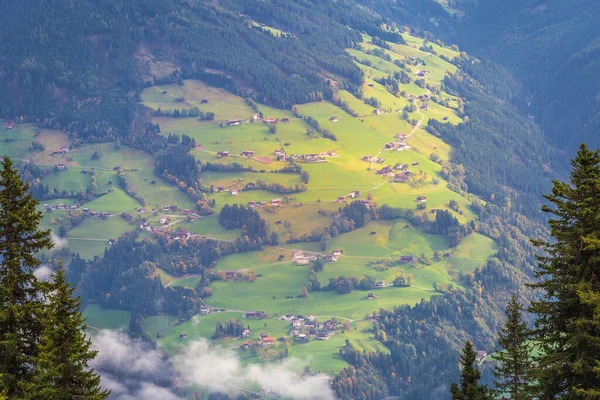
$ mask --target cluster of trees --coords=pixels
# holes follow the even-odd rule
[[[241,337],[242,333],[245,328],[242,321],[240,320],[229,319],[224,326],[218,319],[216,322],[216,326],[215,331],[212,337],[214,339],[220,339],[226,337]]]
[[[293,186],[288,186],[284,184],[278,183],[267,183],[261,180],[257,180],[256,185],[252,188],[246,186],[246,190],[264,190],[275,193],[280,194],[290,194],[303,192],[307,190],[307,186],[303,183],[304,184],[296,184]],[[308,176],[304,176],[304,180],[308,180]],[[303,173],[308,174],[305,170]]]
[[[544,167],[556,161],[556,156],[544,139],[540,130],[529,118],[518,111],[516,107],[506,100],[506,96],[514,95],[518,87],[510,78],[484,89],[468,74],[459,72],[445,77],[444,84],[446,91],[465,100],[464,111],[466,115],[464,124],[453,125],[432,120],[428,123],[427,129],[436,136],[442,137],[456,149],[455,161],[463,165],[466,171],[464,180],[470,191],[496,204],[502,204],[507,198],[512,203],[514,210],[532,216],[539,216],[538,211],[542,194],[549,190],[549,180],[555,176],[550,169]],[[479,64],[478,77],[495,73],[496,69],[488,68],[486,64]],[[491,157],[501,139],[504,151],[495,153],[495,157]]]
[[[188,117],[193,118],[197,118],[201,120],[214,120],[214,112],[203,112],[198,109],[198,107],[194,107],[189,109],[184,109],[180,110],[176,108],[172,110],[168,109],[163,111],[160,107],[154,113],[154,115],[159,116],[163,116],[173,118],[186,118]]]
[[[200,188],[200,175],[201,171],[199,162],[193,156],[189,154],[189,147],[185,146],[171,146],[164,151],[159,153],[156,159],[154,170],[154,174],[159,177],[167,178],[169,175],[175,178],[178,186],[180,182],[184,184],[184,188],[190,187],[196,190]]]
[[[242,235],[247,236],[252,240],[262,239],[263,241],[267,239],[268,231],[267,223],[266,222],[255,209],[235,204],[232,206],[225,204],[221,210],[218,217],[221,225],[227,229],[242,229]]]
[[[111,392],[100,389],[100,378],[93,370],[89,370],[89,363],[96,357],[96,352],[91,350],[91,341],[87,337],[80,299],[74,296],[74,289],[66,280],[65,271],[60,267],[48,282],[43,282],[36,278],[35,271],[41,263],[36,257],[36,252],[53,247],[49,231],[38,230],[43,215],[36,210],[37,202],[29,192],[29,186],[22,181],[9,158],[4,157],[0,174],[0,361],[0,398],[22,399],[75,398],[106,399]]]
[[[349,277],[341,276],[337,276],[330,279],[328,285],[324,286],[321,290],[332,290],[339,294],[346,294],[350,293],[354,290],[361,290],[365,291],[370,290],[376,287],[376,281],[374,277],[368,276],[363,277],[359,279],[358,277],[354,276]]]

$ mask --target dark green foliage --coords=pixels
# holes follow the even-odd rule
[[[238,320],[230,319],[223,325],[218,319],[216,322],[216,327],[215,332],[212,337],[214,339],[220,339],[228,336],[231,337],[241,337],[242,333],[245,328],[242,321]]]
[[[467,16],[456,26],[458,38],[470,52],[487,56],[508,68],[524,83],[530,104],[527,111],[533,114],[551,142],[561,149],[567,149],[574,152],[580,142],[584,141],[597,147],[600,143],[597,133],[600,126],[597,116],[600,109],[597,96],[600,91],[600,81],[596,78],[600,73],[600,66],[597,61],[600,53],[599,41],[600,29],[598,22],[598,2],[594,0],[581,0],[575,7],[569,1],[505,0],[493,0],[484,2],[467,2]]]
[[[30,381],[33,372],[32,363],[38,352],[37,345],[42,332],[41,316],[44,308],[43,295],[46,290],[32,272],[41,264],[35,256],[38,251],[53,247],[48,231],[39,231],[39,225],[42,219],[42,213],[36,210],[37,202],[29,192],[29,186],[21,180],[18,172],[13,167],[12,161],[8,157],[4,157],[0,174],[0,390],[6,390],[9,398],[20,396],[23,384]]]
[[[512,205],[513,210],[532,216],[538,215],[539,199],[548,188],[548,181],[555,174],[549,169],[543,167],[554,161],[554,153],[546,143],[538,127],[511,104],[498,98],[495,94],[484,90],[466,74],[446,76],[444,82],[447,90],[465,99],[465,112],[468,117],[468,122],[456,125],[430,120],[427,129],[452,145],[455,150],[455,161],[463,165],[466,173],[464,180],[470,192],[480,195],[487,200],[502,205],[508,200]],[[504,149],[500,152],[496,151],[500,145]]]
[[[48,399],[65,400],[77,399],[96,400],[106,399],[111,392],[100,389],[100,377],[89,366],[89,362],[95,358],[97,352],[90,350],[91,341],[86,334],[86,326],[81,310],[81,300],[73,295],[75,290],[67,281],[65,271],[61,267],[54,275],[52,286],[53,291],[43,317],[44,328],[39,346],[39,354],[34,360],[36,372],[31,384],[27,385],[25,399],[42,400]]]
[[[506,315],[507,319],[504,325],[500,328],[498,341],[499,347],[495,349],[494,357],[498,364],[493,371],[495,388],[498,394],[509,393],[512,400],[528,400],[532,398],[530,387],[531,381],[530,371],[533,365],[530,360],[531,346],[529,340],[530,336],[530,332],[522,315],[522,308],[515,294],[513,294],[506,308]]]
[[[219,214],[219,223],[227,229],[242,229],[242,236],[247,235],[252,240],[263,239],[267,238],[268,231],[266,222],[256,210],[235,204],[232,206],[225,204]]]
[[[200,183],[200,165],[193,156],[189,154],[189,147],[185,146],[173,146],[164,151],[159,154],[155,163],[154,174],[157,176],[162,177],[171,182],[173,180],[169,175],[175,178],[176,181],[185,183],[186,187],[191,187],[198,190]]]
[[[552,193],[546,196],[551,206],[544,206],[542,210],[551,216],[549,223],[553,241],[536,242],[544,252],[538,259],[536,275],[541,281],[531,286],[543,292],[542,300],[532,302],[531,311],[537,314],[535,337],[541,347],[535,377],[539,385],[539,398],[574,399],[591,399],[600,397],[600,378],[598,372],[600,356],[600,282],[596,279],[600,266],[598,257],[600,230],[597,213],[600,208],[600,154],[582,144],[573,162],[569,182],[555,181]]]
[[[490,393],[486,386],[479,383],[481,373],[475,365],[476,353],[471,342],[467,341],[463,350],[463,353],[460,358],[460,363],[462,368],[460,382],[460,386],[453,382],[450,388],[452,400],[491,400],[492,398]]]

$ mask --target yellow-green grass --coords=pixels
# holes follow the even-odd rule
[[[299,174],[283,173],[268,173],[240,172],[214,172],[208,171],[201,174],[204,184],[208,186],[212,185],[216,187],[221,186],[228,190],[233,189],[242,190],[248,182],[253,182],[255,183],[260,180],[268,184],[277,183],[292,187],[296,185],[302,184]]]
[[[258,27],[270,32],[271,33],[276,37],[280,37],[283,33],[284,35],[286,33],[276,28],[269,26],[263,24],[263,25],[254,21],[252,21],[252,26]]]
[[[147,202],[147,207],[161,209],[166,205],[176,205],[181,209],[194,209],[194,203],[187,195],[177,188],[170,185],[160,178],[153,175],[153,169],[150,166],[146,169],[141,169],[137,171],[126,172],[125,175],[128,181],[130,190],[141,196]],[[155,180],[155,184],[150,183]]]
[[[491,239],[478,233],[472,233],[461,241],[461,243],[453,249],[453,253],[451,257],[449,257],[449,262],[452,268],[465,272],[472,272],[477,266],[485,264],[486,260],[498,250],[497,244]]]
[[[73,162],[77,165],[83,168],[91,168],[107,170],[113,170],[116,166],[123,169],[148,168],[151,157],[149,154],[141,150],[134,149],[120,145],[118,151],[115,147],[115,143],[106,143],[106,144],[86,146],[74,149],[69,152],[69,157],[73,158]],[[91,158],[94,152],[101,153],[101,158],[93,160]]]
[[[174,133],[178,133],[182,135],[188,132],[196,129],[200,129],[207,126],[217,126],[221,124],[217,121],[202,121],[195,118],[180,118],[158,117],[156,116],[152,118],[152,122],[159,125],[163,134]]]
[[[162,284],[166,286],[171,284],[177,280],[177,278],[171,275],[167,272],[159,268],[156,268],[156,269],[151,275],[152,278],[159,277],[161,280]]]
[[[403,107],[408,104],[408,100],[404,98],[397,97],[390,93],[385,87],[378,83],[373,80],[366,78],[363,87],[364,98],[374,97],[378,99],[381,105],[381,109],[388,111],[394,111]]]
[[[50,154],[55,150],[60,150],[61,147],[70,145],[70,141],[68,137],[64,132],[54,130],[42,129],[35,133],[35,140],[41,143],[45,148],[45,150],[41,152],[29,153],[28,158],[38,164],[52,166],[56,164],[64,163],[69,164],[66,159],[69,155],[54,156]]]
[[[241,230],[239,229],[227,230],[218,223],[218,219],[215,215],[210,217],[202,217],[192,222],[187,221],[183,221],[177,224],[176,227],[181,226],[185,227],[190,232],[195,232],[201,235],[209,236],[209,237],[222,240],[233,240],[240,237]]]
[[[377,56],[365,53],[359,50],[353,49],[347,49],[346,51],[352,56],[356,57],[361,63],[365,60],[370,61],[372,67],[383,72],[393,75],[394,72],[399,72],[403,69],[391,62]]]
[[[212,306],[235,310],[246,311],[250,305],[252,309],[262,310],[269,314],[280,315],[288,312],[293,313],[312,314],[316,316],[336,316],[344,318],[361,319],[372,311],[380,307],[389,308],[399,304],[414,304],[424,298],[430,298],[432,290],[414,287],[408,288],[385,288],[378,291],[378,300],[366,302],[366,292],[356,291],[346,295],[339,295],[333,292],[313,292],[305,299],[297,298],[308,279],[309,270],[308,266],[297,266],[292,263],[268,265],[260,268],[260,272],[263,276],[257,279],[254,283],[226,281],[212,283],[213,296],[205,301]]]
[[[289,263],[292,257],[292,251],[267,246],[263,251],[259,251],[246,253],[239,253],[225,256],[220,259],[215,269],[216,271],[233,270],[253,270],[257,273],[260,273],[259,269],[265,267],[272,267],[276,264],[280,265],[285,263]],[[278,258],[280,254],[284,256],[284,260],[280,262]]]
[[[70,168],[65,171],[53,171],[42,179],[42,183],[50,188],[50,190],[55,189],[60,191],[65,190],[68,192],[72,191],[76,193],[80,190],[85,191],[91,181],[90,176],[86,174],[82,174],[80,169],[70,169]]]
[[[401,113],[393,112],[392,113],[380,115],[371,115],[363,118],[366,125],[388,136],[388,141],[395,141],[394,135],[399,133],[404,134],[410,134],[413,128],[406,120],[402,119]],[[410,118],[414,118],[419,119],[420,117],[418,114],[414,113]]]
[[[163,337],[158,341],[160,348],[170,354],[175,354],[177,350],[186,345],[189,341],[193,341],[202,338],[211,338],[215,331],[216,320],[224,324],[228,319],[242,320],[245,326],[250,326],[252,333],[252,337],[243,340],[259,340],[260,333],[266,333],[274,337],[285,336],[289,327],[289,322],[276,319],[257,320],[253,319],[245,319],[243,313],[239,312],[223,312],[202,316],[196,316],[184,323],[176,326],[165,332]],[[223,340],[217,341],[215,343],[226,345],[226,347],[237,347],[241,345],[243,341],[236,338],[227,338]],[[188,339],[180,339],[179,334],[186,334]]]
[[[339,354],[339,349],[344,346],[347,338],[353,347],[359,350],[364,350],[368,352],[380,352],[389,353],[389,350],[382,343],[375,339],[373,333],[369,330],[371,327],[370,323],[366,321],[358,321],[350,323],[350,330],[343,333],[338,331],[326,341],[312,340],[306,343],[296,343],[289,349],[289,357],[298,360],[303,361],[303,365],[309,365],[312,371],[319,371],[334,375],[341,369],[347,366],[346,362],[342,360]]]
[[[438,155],[441,159],[446,161],[450,159],[452,150],[451,146],[439,138],[429,133],[423,128],[419,128],[413,136],[409,139],[408,144],[414,149],[424,156],[430,157],[433,152]]]
[[[125,330],[129,324],[130,314],[128,311],[120,310],[116,310],[102,309],[99,304],[90,304],[83,310],[84,317],[87,318],[86,322],[89,328],[121,330]]]
[[[128,195],[121,189],[117,187],[112,187],[113,191],[94,200],[86,204],[88,208],[95,211],[108,212],[131,212],[138,208],[142,205]]]
[[[171,329],[174,328],[179,320],[179,316],[165,315],[158,316],[150,316],[144,318],[144,331],[149,334],[153,338],[157,338],[158,334],[162,335]]]
[[[355,63],[360,69],[364,71],[364,74],[366,78],[371,79],[382,78],[386,78],[389,74],[386,72],[384,72],[370,66],[365,65],[355,61]]]
[[[371,115],[375,108],[364,102],[364,101],[357,98],[349,92],[341,89],[338,93],[339,98],[343,101],[347,103],[349,107],[359,115]]]
[[[339,205],[331,202],[325,202],[321,203],[307,203],[300,206],[291,204],[275,209],[275,212],[267,212],[260,208],[261,215],[265,218],[269,225],[270,229],[278,234],[281,242],[283,242],[289,238],[290,231],[295,233],[299,236],[303,234],[310,234],[313,229],[329,226],[331,222],[331,217],[319,214],[319,210],[325,210],[331,213],[336,212]],[[291,223],[291,227],[289,229],[284,226],[286,222]],[[282,223],[277,224],[278,220]]]
[[[16,160],[24,158],[28,155],[31,143],[35,140],[35,134],[37,130],[32,124],[21,124],[16,126],[16,128],[12,130],[6,130],[0,127],[0,155],[5,156],[9,156]],[[44,152],[49,152],[47,148]],[[3,122],[1,119],[0,123]]]
[[[176,84],[163,85],[146,88],[142,93],[142,98],[143,104],[150,108],[155,110],[160,107],[164,110],[177,108],[179,109],[197,107],[204,112],[214,112],[216,120],[241,119],[248,119],[255,113],[240,96],[236,96],[221,89],[211,87],[200,81],[196,80],[185,80],[183,86]],[[182,102],[174,102],[177,97],[182,97],[186,100]],[[203,99],[208,100],[208,103],[200,104]],[[163,90],[168,93],[162,94]]]
[[[172,282],[171,286],[176,287],[186,287],[193,288],[195,289],[199,282],[200,282],[201,278],[200,276],[189,276],[187,277],[178,278]]]
[[[124,233],[135,229],[127,221],[117,216],[112,216],[105,220],[88,218],[79,225],[68,232],[67,239],[68,246],[70,251],[80,254],[82,257],[90,259],[97,255],[99,256],[103,254],[104,250],[108,245],[108,239],[116,239]]]

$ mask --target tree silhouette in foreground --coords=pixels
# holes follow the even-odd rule
[[[460,382],[460,386],[454,382],[452,382],[450,387],[452,398],[452,400],[491,400],[492,398],[489,390],[486,385],[479,384],[481,374],[478,368],[475,367],[476,353],[471,342],[467,341],[463,349],[463,353],[460,358],[460,363],[462,368]]]

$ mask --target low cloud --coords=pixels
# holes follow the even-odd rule
[[[130,339],[127,335],[115,331],[103,330],[92,338],[92,348],[99,352],[91,365],[101,376],[102,387],[112,391],[111,399],[120,400],[174,400],[181,399],[172,390],[175,373],[173,367],[161,351],[152,348],[144,342]]]
[[[245,366],[233,350],[225,348],[211,346],[206,339],[190,343],[182,355],[175,357],[173,361],[182,374],[182,378],[188,383],[205,387],[212,391],[216,391],[233,394],[238,392],[240,388],[251,388],[257,386],[273,392],[275,397],[283,397],[301,400],[305,399],[326,400],[335,399],[330,387],[328,378],[323,375],[319,375],[302,378],[297,374],[298,367],[293,360],[282,363],[269,364],[263,365],[256,364]]]
[[[67,239],[61,238],[53,232],[51,231],[50,236],[51,234],[51,240],[54,246],[53,249],[60,249],[67,246],[68,244]]]
[[[42,265],[33,272],[37,279],[41,281],[49,281],[53,272],[51,268],[50,267],[46,265]]]
[[[103,330],[93,337],[93,348],[99,352],[92,365],[101,376],[102,387],[112,390],[111,400],[182,400],[181,391],[175,383],[180,381],[186,386],[198,386],[212,392],[220,392],[234,395],[242,391],[252,391],[259,387],[269,391],[270,397],[300,400],[331,400],[335,398],[330,388],[328,376],[318,375],[301,378],[297,372],[302,367],[293,360],[288,360],[282,363],[244,365],[235,350],[212,345],[207,339],[192,342],[177,356],[170,362],[161,351],[152,348],[143,342],[130,339],[127,335],[113,331]]]

